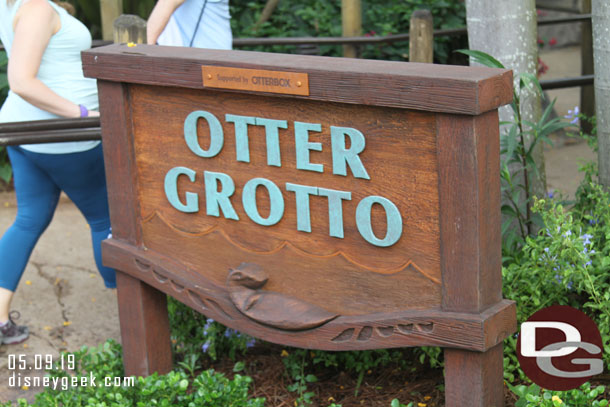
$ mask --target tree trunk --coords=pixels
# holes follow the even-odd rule
[[[519,85],[518,78],[518,73],[530,73],[536,76],[538,64],[537,31],[537,20],[535,4],[535,0],[466,0],[468,36],[469,36],[469,49],[483,51],[493,56],[514,72],[515,81],[514,85],[517,89]],[[538,170],[538,174],[530,174],[531,185],[530,190],[535,196],[542,197],[546,196],[546,182],[542,144],[539,144],[533,154]],[[521,111],[522,120],[537,122],[541,115],[540,96],[532,91],[526,91],[521,94]],[[500,121],[514,121],[513,112],[511,106],[506,106],[499,109]],[[526,145],[532,142],[526,138]],[[500,128],[503,134],[507,129]]]
[[[280,0],[267,0],[267,1],[261,15],[258,20],[252,29],[256,31],[264,22],[268,21],[272,14],[275,9],[279,3]]]
[[[600,182],[608,190],[610,190],[610,68],[610,4],[605,0],[593,0],[592,5],[593,47],[595,75],[595,90],[597,125],[599,176]]]

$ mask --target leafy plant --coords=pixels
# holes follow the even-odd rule
[[[264,1],[250,2],[231,2],[232,28],[234,37],[300,37],[305,36],[318,37],[323,36],[338,37],[342,36],[340,2],[323,2],[315,0],[306,0],[302,1],[289,0],[280,2],[268,21],[257,27],[256,24],[264,7]],[[364,0],[362,6],[362,30],[364,35],[370,36],[408,33],[411,14],[418,9],[430,9],[433,15],[435,28],[452,28],[465,26],[465,7],[463,2],[455,0],[420,0],[400,1]],[[391,60],[404,60],[408,58],[408,40],[394,43],[370,44],[360,46],[360,53],[363,58]],[[452,58],[451,49],[466,46],[466,37],[436,37],[434,47],[435,58],[438,62],[445,63]],[[301,50],[297,46],[257,46],[246,48],[260,51],[294,53]],[[342,56],[342,49],[340,45],[320,45],[317,50],[320,55],[333,56]]]
[[[501,192],[507,203],[502,206],[502,214],[507,216],[502,226],[503,255],[508,258],[524,244],[526,238],[536,232],[535,224],[541,226],[539,217],[535,217],[531,209],[534,197],[531,185],[531,176],[538,172],[533,153],[539,142],[544,142],[553,145],[548,136],[554,132],[572,125],[568,122],[564,122],[559,118],[550,118],[555,102],[550,103],[536,123],[525,120],[522,116],[521,105],[522,96],[527,92],[536,92],[544,99],[544,95],[537,77],[530,73],[520,73],[518,77],[518,86],[514,89],[513,100],[511,106],[514,120],[500,123],[507,128],[501,134]],[[474,61],[488,67],[505,69],[503,64],[491,56],[483,52],[474,50],[459,50],[459,52],[469,56]],[[519,226],[516,230],[511,226],[515,223]]]
[[[307,354],[307,350],[301,349],[295,349],[293,353],[287,354],[283,361],[288,374],[294,381],[291,385],[288,386],[288,390],[292,392],[296,392],[298,396],[295,405],[299,407],[308,406],[312,404],[312,400],[315,395],[315,393],[307,391],[307,387],[308,383],[312,383],[317,381],[316,375],[310,374],[306,374],[305,370],[308,365]]]
[[[176,358],[182,360],[180,366],[188,371],[195,367],[199,358],[192,360],[194,354],[201,355],[205,354],[215,361],[220,355],[227,354],[232,360],[239,354],[243,354],[250,347],[254,346],[255,340],[247,335],[239,333],[216,322],[172,298],[168,296],[168,308],[173,348]]]
[[[504,296],[517,302],[517,318],[519,323],[524,321],[537,310],[553,304],[569,305],[584,310],[596,323],[600,330],[604,346],[604,357],[606,365],[610,362],[610,257],[610,195],[594,180],[596,169],[594,163],[584,167],[585,177],[577,192],[575,205],[569,210],[553,199],[536,200],[532,210],[540,215],[543,227],[537,236],[527,238],[518,256],[514,256],[514,261],[503,268]],[[505,377],[511,381],[516,377],[524,378],[518,366],[515,354],[516,338],[508,338],[505,344]]]
[[[151,406],[168,407],[218,407],[264,407],[264,398],[249,398],[248,393],[251,378],[236,374],[232,380],[212,370],[204,371],[191,381],[184,372],[174,371],[161,375],[155,373],[147,377],[140,377],[130,380],[121,380],[122,385],[108,385],[104,378],[111,378],[110,383],[114,383],[117,378],[124,379],[121,347],[117,342],[110,340],[96,348],[85,348],[73,353],[76,364],[73,372],[66,372],[57,366],[49,374],[51,379],[56,378],[70,384],[72,378],[94,377],[97,381],[95,386],[71,386],[55,388],[48,387],[36,396],[34,403],[30,404],[24,399],[17,400],[16,406],[23,407],[81,407],[147,407]],[[0,403],[0,407],[13,407],[13,402]]]
[[[294,381],[288,390],[297,392],[299,405],[306,406],[315,394],[307,391],[309,384],[318,380],[315,375],[316,369],[323,369],[327,371],[331,369],[357,375],[355,393],[357,397],[362,381],[366,374],[372,374],[374,369],[394,363],[401,369],[407,369],[409,357],[413,354],[411,350],[393,350],[383,349],[364,351],[332,352],[326,351],[312,351],[294,348],[289,351],[284,350],[282,354],[287,375]],[[404,353],[408,351],[408,357]]]
[[[515,404],[515,407],[605,407],[609,405],[609,400],[604,397],[605,387],[603,386],[592,388],[589,383],[585,383],[578,389],[566,391],[551,391],[543,390],[535,384],[528,386],[523,385],[513,386],[507,383],[510,390],[520,398]]]

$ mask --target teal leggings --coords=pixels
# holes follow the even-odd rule
[[[51,221],[62,190],[67,194],[84,216],[90,227],[96,265],[108,288],[116,287],[114,270],[103,266],[101,260],[101,241],[107,238],[110,233],[110,226],[103,158],[101,144],[93,149],[83,152],[63,154],[50,154],[34,153],[18,147],[7,147],[9,156],[14,173],[14,182],[17,198],[18,210],[16,220],[0,239],[0,286],[11,291],[15,290],[24,271],[34,246]]]

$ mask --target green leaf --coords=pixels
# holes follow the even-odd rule
[[[318,380],[316,376],[312,374],[308,374],[305,378],[305,381],[309,383],[317,382],[317,380]]]
[[[508,205],[503,205],[501,208],[501,213],[512,217],[517,217],[517,214],[515,210],[512,206]]]
[[[245,362],[241,361],[240,361],[236,363],[233,368],[233,372],[240,372],[244,370],[245,368]]]
[[[539,121],[539,127],[543,127],[543,124],[546,123],[550,116],[553,111],[555,103],[556,103],[556,98],[551,101],[551,102],[547,107],[543,113]]]
[[[513,125],[510,129],[506,137],[507,145],[507,149],[506,153],[509,157],[513,157],[515,150],[517,147],[518,143],[517,126]]]
[[[471,57],[472,61],[491,68],[497,68],[506,69],[503,64],[496,59],[490,55],[486,53],[481,51],[464,49],[454,51],[456,52],[464,54]]]
[[[9,163],[5,163],[4,165],[0,165],[0,177],[3,181],[7,183],[10,182],[12,175],[12,168]]]
[[[519,74],[519,78],[520,88],[526,87],[539,92],[541,98],[544,98],[542,89],[538,80],[536,76],[531,73],[525,72]]]

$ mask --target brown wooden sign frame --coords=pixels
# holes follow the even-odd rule
[[[83,53],[84,74],[98,79],[100,97],[102,131],[113,235],[103,246],[104,264],[117,269],[119,309],[126,373],[142,375],[170,370],[172,366],[165,293],[209,317],[254,336],[282,344],[315,349],[348,350],[411,346],[441,346],[445,348],[446,393],[447,406],[499,406],[503,404],[502,341],[517,329],[514,302],[501,299],[501,256],[498,107],[512,101],[512,73],[505,70],[275,54],[235,51],[213,51],[172,47],[112,45]],[[143,101],[141,94],[154,93],[156,88],[161,93],[182,91],[194,96],[208,92],[221,99],[257,97],[289,103],[330,103],[350,109],[380,107],[388,110],[431,114],[436,165],[434,190],[438,193],[438,260],[440,272],[438,306],[421,309],[413,308],[357,315],[337,315],[316,325],[303,325],[294,329],[248,317],[231,299],[227,288],[201,277],[181,264],[179,252],[169,255],[149,248],[144,240],[140,195],[143,180],[139,179],[135,122],[140,112],[133,104]],[[249,88],[238,84],[226,89],[216,83],[205,87],[206,73],[202,66],[215,72],[224,67],[245,72],[281,72],[275,82],[292,80],[293,89],[279,93],[267,90],[274,82],[267,79],[266,88]],[[307,92],[302,90],[307,78]]]

